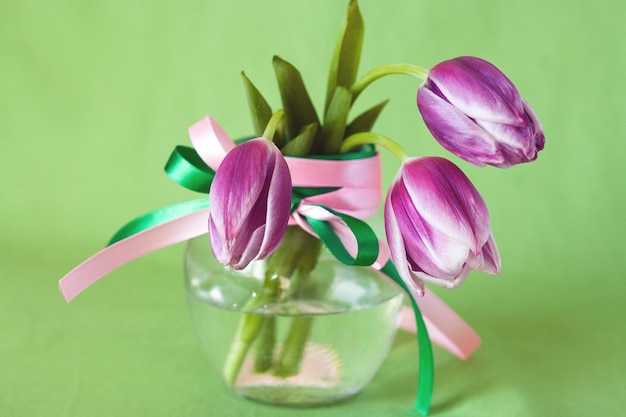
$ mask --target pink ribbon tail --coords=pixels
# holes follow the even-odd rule
[[[62,293],[67,302],[71,301],[78,294],[102,277],[132,260],[151,252],[176,243],[187,240],[208,232],[208,225],[207,221],[209,214],[208,207],[148,229],[122,240],[102,250],[86,260],[71,271],[59,281],[59,286]]]

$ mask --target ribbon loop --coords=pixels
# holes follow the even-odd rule
[[[339,227],[333,228],[332,223],[336,223],[337,220],[332,221],[322,220],[311,217],[304,217],[312,229],[317,235],[322,242],[339,261],[347,265],[354,266],[370,266],[377,260],[379,252],[378,238],[368,224],[361,220],[336,211],[328,207],[318,206],[322,208],[338,218],[341,223]],[[349,229],[350,235],[346,236],[345,228]],[[350,239],[357,244],[351,244]]]
[[[208,167],[193,148],[182,146],[177,146],[171,154],[164,168],[167,175],[178,184],[190,190],[209,194],[211,184],[215,175],[215,171]]]
[[[294,187],[292,191],[292,196],[291,213],[295,212],[300,206],[304,199],[328,193],[341,189],[338,187]]]

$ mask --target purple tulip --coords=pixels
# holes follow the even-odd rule
[[[474,57],[458,57],[438,64],[430,70],[427,79],[418,89],[417,100],[418,107],[426,125],[437,141],[445,148],[459,157],[477,166],[491,165],[502,168],[535,160],[538,152],[543,149],[545,140],[542,125],[530,105],[522,99],[518,91],[511,81],[497,68],[487,61]]]
[[[210,205],[209,230],[212,252],[219,262],[239,270],[245,268],[251,261],[266,258],[278,247],[286,231],[290,215],[292,188],[290,172],[286,162],[279,150],[273,143],[263,138],[257,138],[245,142],[232,149],[226,156],[218,168],[209,193]]]
[[[385,207],[385,228],[392,259],[400,275],[410,288],[418,294],[423,294],[423,281],[453,289],[461,284],[472,269],[494,274],[500,271],[500,257],[491,231],[488,210],[482,198],[470,181],[458,167],[446,159],[437,157],[410,158],[404,162],[387,195]]]

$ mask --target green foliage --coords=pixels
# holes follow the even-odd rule
[[[292,64],[277,56],[272,59],[284,112],[283,122],[278,124],[273,140],[285,155],[322,154],[331,154],[338,153],[345,138],[355,133],[370,131],[385,105],[386,101],[365,111],[348,124],[348,118],[354,98],[352,91],[358,72],[364,34],[364,24],[356,0],[350,0],[341,30],[337,39],[328,77],[327,91],[322,123],[312,102],[300,73]],[[260,137],[272,115],[271,107],[248,78],[242,73],[255,133]]]
[[[248,102],[253,124],[255,136],[259,137],[262,135],[264,130],[272,115],[272,110],[270,106],[258,90],[245,74],[244,72],[241,72],[242,77]]]
[[[273,64],[285,113],[286,123],[286,133],[289,138],[295,137],[302,131],[303,127],[312,123],[320,124],[315,109],[307,91],[299,71],[293,65],[277,56],[273,56]]]
[[[344,137],[348,137],[353,134],[370,131],[375,123],[378,117],[388,102],[388,100],[386,100],[365,111],[353,119],[350,123],[346,128],[345,132]]]
[[[320,142],[322,153],[329,154],[337,153],[344,138],[348,115],[352,100],[352,95],[346,87],[337,86],[330,102],[324,118],[324,123],[322,129],[321,141]]]
[[[356,0],[351,0],[347,12],[335,49],[331,65],[328,81],[325,110],[327,111],[330,105],[332,98],[335,93],[336,87],[341,86],[350,89],[354,83],[358,72],[364,33],[364,23]]]
[[[318,129],[318,123],[311,123],[311,124],[304,126],[301,133],[281,148],[281,152],[285,155],[289,155],[293,156],[310,154],[312,151]]]

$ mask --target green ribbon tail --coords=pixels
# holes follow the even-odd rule
[[[398,273],[393,263],[390,261],[380,270],[393,280],[406,292],[410,299],[415,317],[417,330],[417,338],[419,349],[419,364],[418,383],[415,407],[416,410],[425,416],[429,413],[434,385],[434,362],[431,342],[422,316],[418,306],[412,294]]]
[[[185,202],[161,208],[143,215],[132,220],[117,231],[107,244],[109,246],[119,241],[148,229],[184,216],[205,208],[209,207],[209,201],[207,197],[199,199]]]

